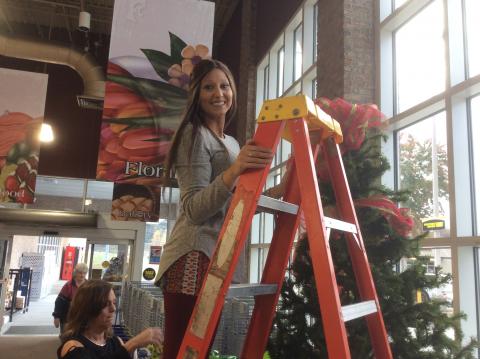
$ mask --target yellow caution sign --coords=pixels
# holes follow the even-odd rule
[[[424,231],[439,230],[445,229],[445,220],[443,219],[430,219],[426,220],[422,220],[423,229]]]

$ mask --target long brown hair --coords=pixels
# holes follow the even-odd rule
[[[66,327],[62,337],[64,340],[74,336],[82,334],[85,330],[90,322],[95,319],[108,304],[110,292],[113,288],[111,284],[102,280],[88,280],[79,287],[71,303],[67,319]],[[111,327],[107,332],[107,336],[112,336]]]
[[[203,59],[193,69],[190,80],[189,90],[186,110],[183,118],[174,136],[170,150],[165,162],[164,173],[165,177],[169,178],[173,177],[172,168],[175,161],[179,144],[186,126],[190,123],[192,126],[192,134],[189,151],[191,155],[195,138],[198,132],[200,126],[204,126],[208,129],[205,125],[205,118],[203,112],[199,103],[200,85],[205,76],[213,70],[218,69],[224,72],[229,82],[232,92],[232,104],[226,115],[225,128],[229,124],[236,112],[237,106],[237,94],[236,87],[232,73],[226,65],[218,60],[208,59]]]

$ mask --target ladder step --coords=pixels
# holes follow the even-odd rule
[[[343,320],[346,322],[358,318],[366,316],[373,313],[377,313],[377,308],[376,304],[374,300],[366,301],[354,304],[348,305],[342,307]]]
[[[230,285],[229,290],[225,298],[242,297],[265,295],[272,294],[276,293],[277,289],[277,284],[263,284],[258,283],[254,284],[236,284]]]
[[[351,233],[357,233],[357,229],[355,225],[351,223],[346,222],[332,218],[328,217],[324,217],[324,222],[326,227],[329,228]]]
[[[265,212],[274,214],[277,212],[282,212],[291,214],[296,215],[298,212],[299,206],[288,202],[283,201],[267,196],[261,195],[258,200],[257,205],[257,211],[261,212]],[[357,229],[354,224],[328,217],[324,217],[325,225],[328,228],[334,229],[346,232],[353,233],[357,233]]]
[[[282,212],[291,214],[296,215],[298,212],[298,205],[286,202],[267,196],[261,195],[258,200],[257,205],[257,210],[263,212],[275,214],[275,212]]]

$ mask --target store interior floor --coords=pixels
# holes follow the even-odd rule
[[[54,327],[52,315],[56,294],[51,294],[39,300],[30,302],[29,311],[24,313],[20,311],[13,314],[13,321],[4,326],[0,339],[1,357],[6,358],[24,359],[39,358],[52,359],[56,358],[56,350],[60,343],[58,336],[60,330]],[[8,323],[8,316],[6,320]]]

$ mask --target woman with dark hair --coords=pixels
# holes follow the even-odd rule
[[[232,74],[225,64],[215,60],[208,59],[200,61],[194,68],[191,77],[186,112],[173,140],[171,149],[165,165],[166,175],[176,176],[180,190],[180,212],[175,225],[162,253],[159,270],[155,282],[163,290],[165,302],[165,328],[164,359],[176,358],[178,351],[210,261],[234,189],[238,178],[245,170],[263,168],[270,164],[273,157],[272,150],[256,146],[251,139],[241,148],[234,138],[224,133],[224,129],[233,118],[236,108],[236,89]],[[233,280],[240,283],[242,278],[244,258],[239,260],[239,268],[235,274]]]
[[[121,339],[113,335],[112,326],[116,308],[116,298],[111,284],[101,280],[90,280],[83,284],[78,290],[71,304],[65,331],[62,336],[64,342],[57,351],[57,357],[65,359],[131,359],[130,355],[136,348],[143,347],[149,344],[162,345],[163,334],[160,328],[148,328],[136,336],[124,343]]]

